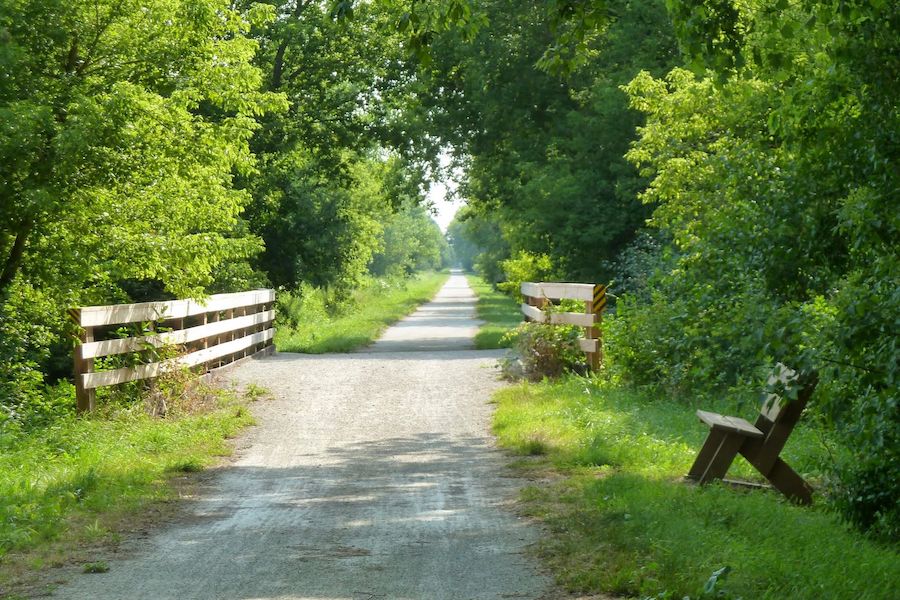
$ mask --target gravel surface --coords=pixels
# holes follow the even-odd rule
[[[521,482],[509,476],[504,455],[495,449],[489,432],[491,392],[499,386],[493,365],[499,352],[468,350],[478,322],[474,320],[474,298],[463,276],[454,274],[435,300],[393,328],[368,350],[342,355],[280,354],[242,364],[231,375],[238,383],[264,385],[274,397],[253,405],[259,423],[243,437],[236,461],[207,475],[201,490],[185,503],[185,517],[145,539],[125,543],[125,559],[110,561],[108,574],[78,574],[54,593],[54,598],[115,599],[339,599],[362,600],[387,599],[444,600],[548,598],[553,586],[523,551],[538,537],[536,526],[514,515],[514,501]]]

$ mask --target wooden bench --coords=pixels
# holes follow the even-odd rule
[[[687,477],[703,484],[718,479],[723,479],[737,454],[741,454],[752,465],[778,490],[793,501],[802,504],[811,504],[812,488],[779,457],[780,453],[798,421],[818,382],[816,374],[801,376],[783,366],[781,373],[770,379],[769,383],[793,383],[800,386],[795,400],[785,401],[772,394],[767,396],[754,425],[739,417],[727,416],[701,410],[696,411],[698,418],[710,428],[709,434]],[[724,480],[729,483],[751,485],[743,482]]]

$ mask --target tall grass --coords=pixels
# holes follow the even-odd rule
[[[478,318],[486,322],[476,334],[475,341],[476,349],[493,349],[510,347],[512,341],[505,337],[507,333],[516,327],[523,319],[519,306],[514,299],[502,292],[495,290],[481,278],[477,276],[471,275],[467,277],[469,284],[478,297],[476,308]]]
[[[774,492],[737,490],[718,484],[700,488],[683,480],[707,432],[688,407],[611,385],[572,376],[555,383],[525,384],[500,391],[494,426],[502,445],[523,456],[517,466],[546,483],[525,490],[527,512],[545,521],[550,533],[539,550],[562,584],[574,591],[614,593],[631,597],[702,598],[702,587],[714,571],[726,566],[733,570],[721,588],[729,598],[814,599],[895,599],[895,583],[900,580],[900,558],[896,549],[879,546],[843,524],[820,503],[810,508],[796,507]],[[802,425],[792,435],[782,456],[802,475],[815,483],[824,471],[820,467],[827,452],[814,429]],[[742,458],[733,466],[732,476],[759,480],[758,474]],[[725,400],[707,405],[710,409],[734,414],[735,405]]]
[[[337,303],[324,290],[304,286],[297,293],[281,292],[278,297],[279,321],[274,342],[279,351],[309,353],[348,352],[371,343],[390,325],[411,312],[419,305],[432,299],[449,277],[447,272],[426,272],[407,279],[373,279],[356,291],[348,301]]]

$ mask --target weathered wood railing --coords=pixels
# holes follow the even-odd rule
[[[192,300],[180,300],[122,305],[84,307],[70,310],[70,315],[81,328],[80,342],[74,352],[76,393],[79,412],[92,411],[95,406],[95,390],[101,387],[156,377],[169,368],[178,367],[198,368],[207,371],[258,352],[272,350],[275,290],[264,289],[246,292],[212,295],[203,303]],[[101,371],[94,371],[94,360],[98,358],[141,352],[142,364]],[[129,337],[114,337],[119,326],[134,323],[147,323],[150,329],[166,331]],[[159,350],[167,347],[176,349],[176,356],[153,361]]]
[[[522,282],[521,293],[525,301],[520,307],[527,320],[543,323],[574,325],[585,328],[585,337],[579,340],[580,349],[586,353],[589,368],[597,370],[602,362],[602,335],[601,330],[602,314],[606,306],[606,286],[602,285],[574,283]],[[555,312],[545,313],[544,310],[548,303],[556,303],[562,300],[584,301],[585,309],[584,313],[564,312]]]

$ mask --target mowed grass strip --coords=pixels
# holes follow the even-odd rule
[[[467,275],[469,284],[478,297],[476,309],[478,318],[486,322],[479,330],[475,338],[475,344],[477,349],[490,349],[505,348],[511,345],[511,341],[503,337],[523,321],[519,306],[514,299],[507,295],[494,289],[479,276]]]
[[[525,384],[498,391],[494,428],[503,446],[522,456],[515,465],[527,475],[542,482],[523,491],[526,511],[546,523],[550,533],[539,546],[539,553],[563,585],[575,592],[603,592],[627,597],[658,598],[703,597],[702,588],[713,572],[728,565],[733,571],[716,588],[725,598],[764,599],[894,599],[900,575],[900,556],[895,548],[880,546],[849,529],[820,504],[807,508],[792,505],[775,492],[734,489],[718,483],[701,488],[683,480],[707,432],[688,406],[657,400],[627,389],[571,376],[556,383]],[[815,481],[826,451],[817,435],[807,427],[797,427],[782,455],[798,472]],[[740,458],[729,475],[759,480],[754,470]],[[724,402],[707,408],[732,414],[735,407]]]
[[[5,594],[4,590],[33,578],[46,566],[58,566],[76,561],[90,561],[90,548],[117,541],[119,534],[117,530],[143,515],[153,504],[177,497],[169,482],[176,475],[200,470],[232,450],[226,440],[253,421],[243,399],[230,392],[221,392],[215,408],[202,414],[162,419],[148,416],[141,402],[126,408],[106,410],[102,416],[60,417],[50,425],[12,439],[0,437],[0,598]]]
[[[276,330],[275,343],[279,351],[317,354],[349,352],[372,343],[390,325],[412,312],[420,305],[432,299],[446,282],[449,276],[448,272],[426,272],[399,283],[377,282],[358,291],[349,305],[339,315],[331,316],[322,313],[309,319],[297,314],[297,325],[293,327],[282,327]]]

